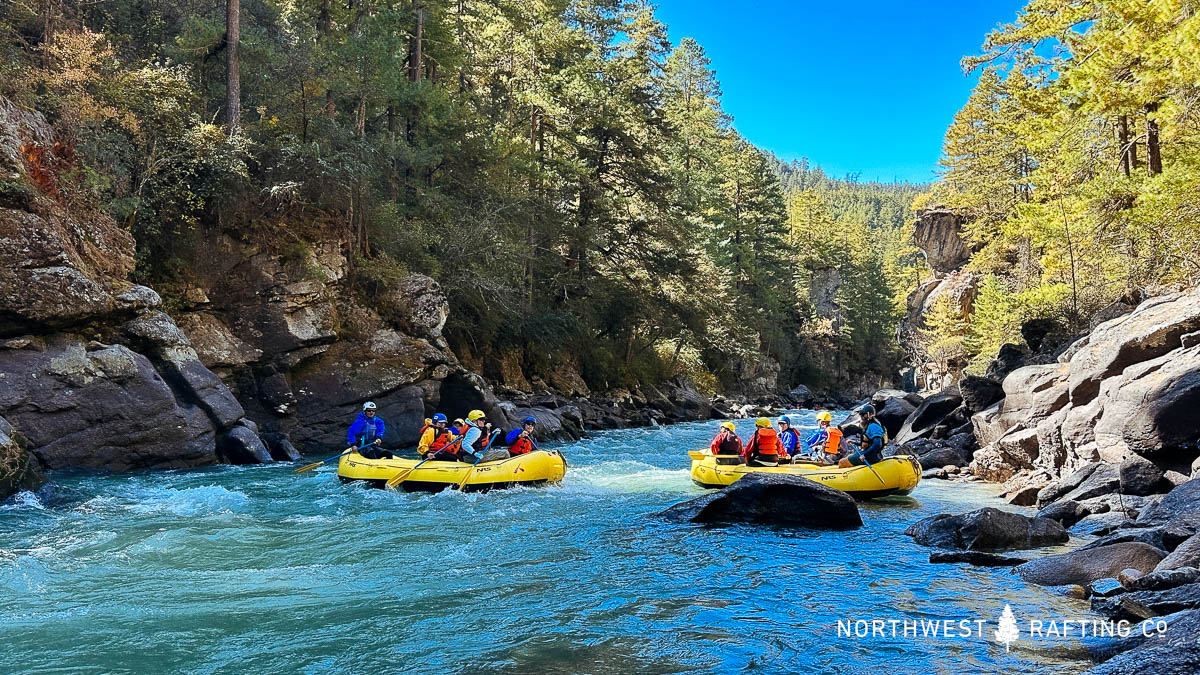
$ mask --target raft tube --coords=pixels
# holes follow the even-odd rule
[[[518,486],[533,486],[559,482],[565,475],[566,463],[561,453],[554,451],[535,451],[518,456],[478,464],[462,489],[466,491],[482,491]],[[343,482],[364,481],[375,487],[384,487],[387,481],[400,473],[413,469],[421,460],[417,459],[367,459],[355,452],[345,456],[339,461],[337,474]],[[460,462],[428,461],[410,473],[397,487],[407,492],[435,492],[458,485],[472,468],[471,464]]]
[[[921,479],[922,469],[916,458],[906,455],[889,457],[868,466],[854,466],[846,468],[809,464],[781,465],[777,467],[750,467],[743,464],[733,465],[718,465],[714,457],[705,450],[698,460],[697,453],[692,453],[691,478],[696,484],[705,488],[721,488],[731,484],[746,474],[754,472],[786,474],[800,476],[845,492],[857,499],[867,499],[892,495],[906,495],[912,492]]]

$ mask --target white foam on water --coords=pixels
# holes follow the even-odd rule
[[[601,463],[582,467],[568,472],[568,480],[582,480],[591,485],[621,492],[639,492],[684,489],[690,485],[689,469],[671,469],[659,467],[643,462],[627,460]]]
[[[128,506],[135,512],[147,514],[160,514],[165,513],[180,516],[192,516],[237,513],[245,512],[250,504],[249,496],[239,491],[232,491],[220,486],[207,486],[181,489],[163,488],[146,488],[140,497],[140,501]]]
[[[28,491],[21,491],[11,496],[7,502],[0,506],[0,510],[32,509],[43,510],[46,508],[35,493]]]

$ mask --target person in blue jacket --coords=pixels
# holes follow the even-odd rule
[[[796,456],[799,443],[799,434],[791,425],[791,421],[789,417],[785,415],[780,417],[778,422],[779,430],[778,436],[786,455],[794,458]]]
[[[368,459],[394,458],[392,453],[382,448],[381,446],[386,427],[384,420],[376,415],[376,403],[368,401],[363,406],[362,410],[347,431],[347,443],[352,446],[358,446],[359,454]]]
[[[864,428],[862,445],[858,451],[839,461],[839,467],[845,467],[876,463],[883,459],[882,453],[886,438],[886,432],[882,425],[875,417],[875,408],[869,404],[865,404],[857,410],[862,419]]]

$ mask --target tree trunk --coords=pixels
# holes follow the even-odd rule
[[[423,3],[419,0],[413,0],[413,7],[416,19],[416,27],[414,37],[413,47],[411,51],[410,70],[410,81],[414,82],[421,79],[423,52],[423,38],[424,8]]]
[[[1131,173],[1130,154],[1130,142],[1127,115],[1120,115],[1118,122],[1119,161],[1122,171],[1126,177],[1130,177]]]
[[[1147,166],[1149,175],[1155,175],[1162,173],[1162,164],[1159,137],[1159,127],[1157,122],[1152,116],[1157,110],[1160,105],[1156,102],[1147,105],[1146,110],[1148,114],[1147,119]]]
[[[227,126],[230,133],[234,133],[240,125],[240,76],[238,48],[240,40],[240,0],[227,0],[226,27],[226,80],[227,84],[226,113]]]

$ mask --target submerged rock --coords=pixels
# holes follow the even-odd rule
[[[1045,518],[1030,518],[1020,514],[988,507],[960,515],[941,514],[922,519],[906,529],[905,534],[912,537],[919,544],[944,548],[979,550],[1026,549],[1065,543],[1070,537],[1059,522]]]
[[[1015,566],[1028,562],[1028,559],[978,551],[936,551],[931,553],[929,559],[929,563],[966,563],[977,566]]]
[[[1164,551],[1139,541],[1113,544],[1092,549],[1082,549],[1062,554],[1040,558],[1016,567],[1015,572],[1025,581],[1045,586],[1086,585],[1096,580],[1109,577],[1116,578],[1123,570],[1133,569],[1143,573],[1151,571],[1165,556]]]
[[[748,523],[791,526],[812,529],[839,530],[854,529],[863,525],[856,503],[850,495],[801,477],[779,474],[751,473],[720,491],[672,506],[658,514],[670,520],[708,524]]]

